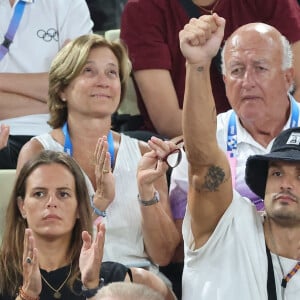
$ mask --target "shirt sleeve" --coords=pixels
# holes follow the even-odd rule
[[[122,15],[121,26],[121,39],[124,41],[128,48],[130,58],[132,62],[134,70],[147,69],[171,69],[171,61],[169,48],[166,39],[166,34],[167,27],[163,5],[157,1],[140,0],[142,1],[129,1],[125,7]]]
[[[299,40],[300,40],[300,9],[299,5],[296,0],[284,0],[286,1],[279,0],[265,0],[263,1],[259,0],[255,0],[255,5],[257,10],[257,14],[261,16],[262,22],[266,23],[275,27],[288,39],[291,44]]]

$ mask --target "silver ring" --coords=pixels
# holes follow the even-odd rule
[[[29,257],[26,258],[26,263],[31,264],[32,263],[32,259]]]

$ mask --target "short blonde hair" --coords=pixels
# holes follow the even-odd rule
[[[80,73],[87,60],[91,50],[98,47],[102,47],[109,48],[115,55],[118,61],[121,86],[121,91],[120,104],[125,96],[127,85],[131,70],[131,63],[128,57],[127,50],[121,41],[112,41],[106,40],[103,36],[96,34],[91,34],[87,35],[83,35],[70,42],[58,52],[51,64],[49,74],[49,82],[48,105],[50,113],[50,119],[48,122],[52,128],[57,128],[62,127],[67,120],[68,110],[67,103],[62,101],[60,95],[68,86]]]

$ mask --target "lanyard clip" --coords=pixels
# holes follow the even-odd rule
[[[11,40],[5,36],[4,39],[4,40],[1,45],[5,47],[6,49],[10,49],[9,48],[12,42],[12,40]]]

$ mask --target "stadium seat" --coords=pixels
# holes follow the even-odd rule
[[[15,179],[16,174],[16,170],[1,169],[0,172],[0,237],[2,237],[4,224],[5,224],[5,216],[7,207],[12,191]]]

